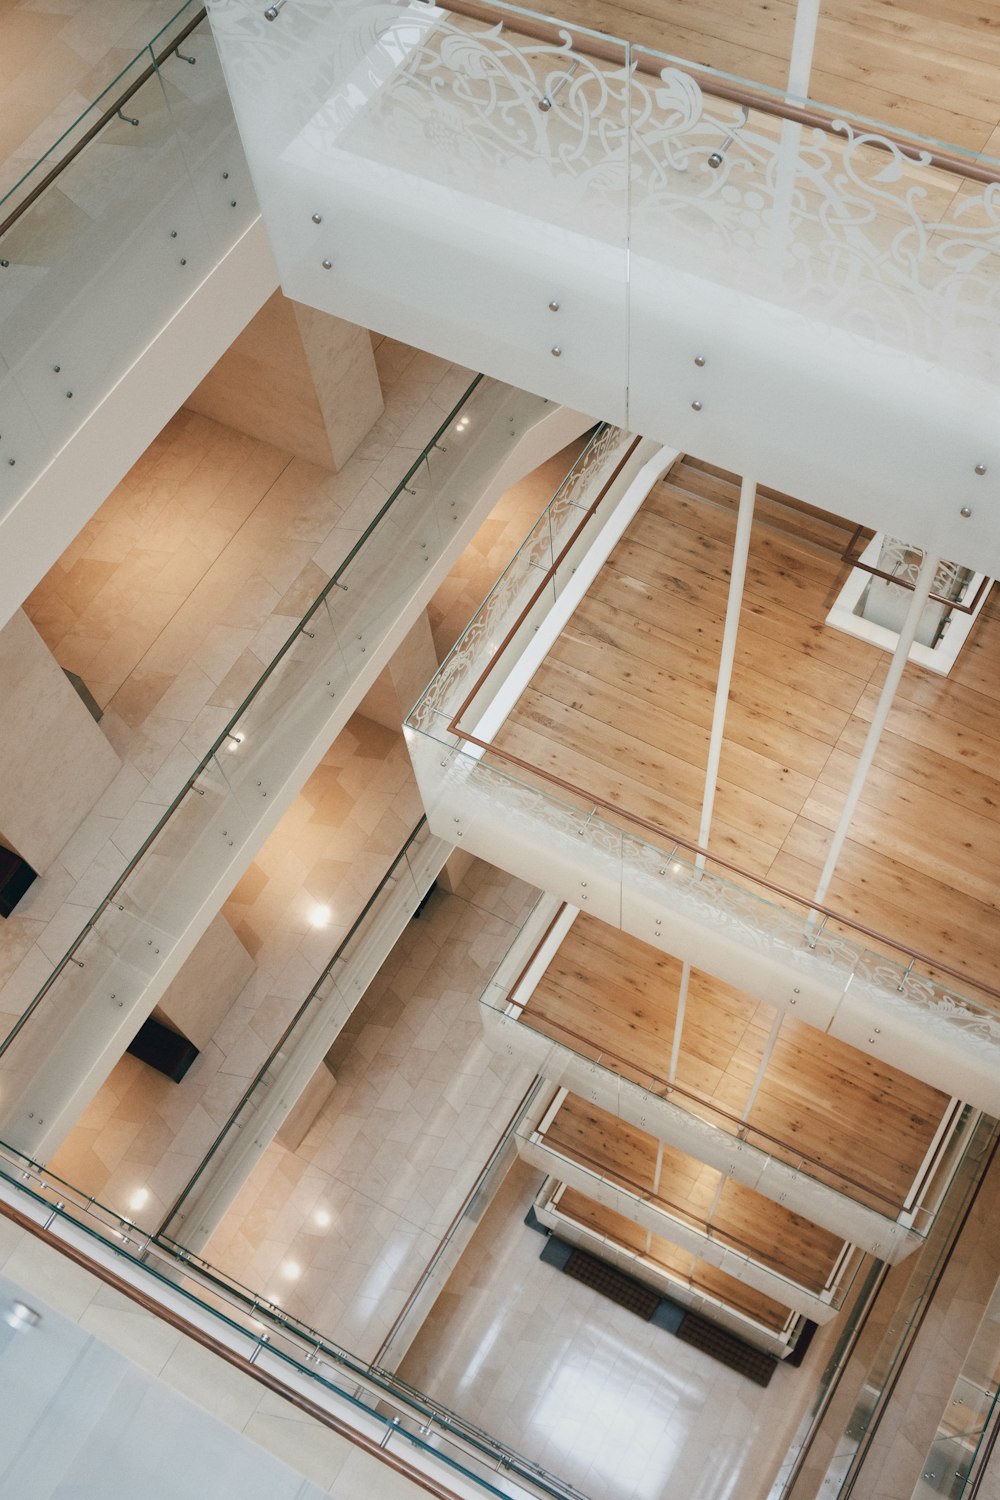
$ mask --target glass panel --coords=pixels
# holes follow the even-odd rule
[[[636,79],[633,90],[632,283],[633,381],[653,376],[647,363],[669,324],[677,336],[678,297],[693,296],[705,282],[737,291],[744,318],[756,320],[755,302],[768,303],[995,383],[1000,373],[996,350],[994,298],[998,225],[993,184],[983,186],[936,165],[919,136],[895,141],[842,112],[829,126],[790,120],[782,95],[756,90],[757,105],[738,102],[752,85],[636,48]],[[692,394],[713,389],[713,371],[691,378]],[[761,367],[769,360],[774,318],[762,330]]]
[[[171,0],[154,0],[154,4],[144,6],[141,20],[119,39],[103,59],[97,58],[87,74],[87,85],[94,88],[106,78],[99,94],[80,113],[67,119],[67,105],[71,113],[79,94],[72,93],[29,138],[39,143],[37,153],[28,153],[25,146],[0,168],[0,226],[50,174],[56,173],[69,155],[83,147],[106,114],[127,103],[126,96],[150,63],[150,52],[160,57],[174,47],[202,8],[198,0],[189,0],[178,8]],[[130,46],[137,54],[121,67],[120,59]],[[149,29],[159,20],[164,23],[152,38]]]
[[[424,515],[418,521],[402,484],[385,503],[292,638],[220,736],[195,779],[173,803],[94,918],[125,962],[151,977],[202,906],[206,894],[231,875],[248,843],[258,837],[278,789],[332,732],[344,687],[370,662],[376,672],[396,644],[391,633],[420,586],[430,592],[432,567],[439,576],[447,565],[446,537],[468,525],[509,449],[544,410],[545,402],[478,377],[443,423],[407,481],[422,474]],[[97,992],[78,1004],[83,1023],[89,1019],[94,1056],[101,1037],[110,1057],[120,1018],[108,1015]],[[65,968],[51,987],[31,1004],[31,1033],[42,1032],[54,1054],[61,1046],[46,1017],[57,1015],[60,993],[67,980]],[[4,1066],[21,1068],[22,1034],[10,1038]],[[22,1145],[42,1139],[36,1123],[15,1137]],[[354,647],[347,662],[340,645],[342,632]],[[43,1070],[45,1042],[33,1062]],[[137,998],[130,994],[130,1008],[141,1011]],[[343,588],[341,578],[358,584],[356,588]]]
[[[589,411],[625,416],[629,48],[598,33],[554,25],[511,6],[491,6],[483,20],[414,3],[395,9],[367,0],[339,0],[330,7],[284,7],[276,24],[232,6],[212,17],[287,294],[368,326],[382,327],[391,303],[394,336]]]
[[[200,8],[189,4],[127,68],[28,174],[0,208],[0,340],[6,364],[0,368],[0,515],[77,429],[257,215],[256,203],[207,21],[176,43]]]
[[[16,505],[27,488],[49,461],[50,453],[45,432],[0,356],[0,520]],[[6,283],[4,279],[9,270],[0,259],[0,322],[4,315]]]
[[[511,1493],[550,1496],[557,1500],[585,1500],[579,1493],[540,1466],[501,1444],[484,1430],[376,1365],[369,1365],[206,1262],[159,1237],[152,1238],[136,1230],[131,1221],[95,1202],[19,1153],[0,1145],[0,1177],[28,1209],[40,1203],[51,1209],[45,1225],[59,1235],[67,1221],[82,1226],[95,1245],[112,1249],[122,1272],[155,1299],[161,1282],[173,1301],[178,1293],[237,1351],[281,1380],[287,1372],[308,1376],[318,1400],[350,1423],[358,1411],[377,1418],[384,1425],[381,1447],[391,1445],[412,1462],[421,1455],[462,1475],[482,1493],[504,1497]]]
[[[2,242],[11,292],[3,307],[0,340],[16,381],[52,441],[62,444],[106,393],[110,385],[204,278],[211,266],[208,239],[173,130],[161,84],[154,75],[131,96],[122,118],[115,116],[9,230]]]
[[[259,209],[212,32],[206,18],[159,65],[159,75],[179,145],[185,159],[203,217],[214,245],[229,246],[258,217]]]

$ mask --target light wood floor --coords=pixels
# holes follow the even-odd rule
[[[843,1248],[843,1240],[681,1152],[664,1147],[657,1184],[658,1142],[654,1137],[570,1093],[545,1131],[543,1143],[618,1185],[649,1198],[653,1204],[701,1229],[710,1224],[720,1240],[800,1285],[819,1293],[825,1287]]]
[[[697,835],[734,529],[735,480],[694,460],[684,460],[651,494],[496,738],[496,746],[582,789],[616,806],[693,840]],[[821,623],[846,570],[839,558],[847,530],[766,498],[754,526],[710,846],[718,855],[811,899],[886,669],[888,656]],[[1000,976],[996,873],[1000,856],[1000,607],[993,596],[950,678],[908,667],[826,901],[834,909],[960,970],[973,994],[975,978],[994,984]]]
[[[748,1138],[776,1157],[796,1164],[802,1156],[810,1158],[809,1172],[881,1212],[897,1213],[903,1205],[949,1100],[944,1094],[793,1019],[785,1018],[748,1122],[767,1137],[751,1132]],[[681,964],[636,939],[582,914],[575,922],[524,1009],[524,1023],[589,1055],[603,1056],[616,1071],[649,1086],[650,1074],[667,1079]],[[716,1104],[739,1118],[749,1098],[774,1012],[697,970],[692,975],[678,1061],[677,1084],[697,1098],[674,1093],[671,1101],[731,1131],[738,1125],[709,1107]]]
[[[710,1294],[737,1310],[745,1313],[769,1329],[781,1330],[788,1320],[790,1309],[656,1235],[651,1235],[615,1211],[598,1204],[572,1188],[566,1187],[559,1201],[559,1208],[566,1216],[606,1237],[624,1248],[640,1253],[696,1290]]]
[[[1000,119],[1000,16],[974,0],[948,0],[946,7],[929,0],[822,0],[810,92],[820,102],[975,151],[1000,149],[995,130]],[[786,84],[795,17],[794,0],[707,0],[695,6],[688,0],[559,0],[552,8],[557,17],[779,89]]]

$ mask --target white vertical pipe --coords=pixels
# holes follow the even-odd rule
[[[939,560],[926,553],[915,584],[910,604],[848,793],[813,900],[820,905],[824,900],[878,746],[934,580]]]
[[[782,1022],[785,1014],[779,1009],[776,1013],[770,1031],[753,1084],[741,1117],[745,1121],[747,1121],[760,1089],[776,1043]]]
[[[698,840],[701,847],[707,847],[711,828],[735,650],[743,593],[756,494],[756,482],[745,475],[742,479],[731,573],[710,738],[705,786]],[[699,856],[697,863],[703,869],[705,860]]]
[[[821,0],[798,0],[790,59],[787,88],[787,93],[802,97],[808,97]]]
[[[797,179],[802,125],[786,119],[782,121],[781,132],[776,154],[776,170],[774,180],[774,199],[767,242],[767,253],[776,282],[780,285],[784,274],[789,252],[793,198]],[[811,77],[821,0],[798,0],[787,79],[786,93],[791,96],[809,97]]]
[[[683,1026],[686,1012],[686,1006],[691,969],[690,963],[684,960],[680,980],[672,1043],[672,1047],[668,1075],[668,1082],[672,1084],[676,1081],[676,1077]]]

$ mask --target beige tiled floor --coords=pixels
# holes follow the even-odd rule
[[[358,714],[341,733],[231,895],[223,910],[258,968],[181,1085],[170,1083],[133,1058],[125,1055],[51,1165],[68,1180],[144,1224],[158,1222],[183,1185],[419,817],[422,810],[402,737]],[[430,606],[441,648],[448,647],[572,462],[575,445],[506,492]],[[196,487],[203,419],[182,412],[178,447],[190,440],[189,464],[176,457],[175,492],[182,502]],[[417,357],[400,345],[381,348],[387,389],[395,390]],[[376,451],[401,433],[405,411],[390,400],[386,417],[365,444]],[[126,592],[149,547],[129,549],[107,582]],[[293,607],[303,611],[327,574],[300,584]],[[131,731],[145,744],[143,729],[156,731],[160,717],[153,702]],[[141,676],[141,666],[110,699],[112,716]],[[128,508],[114,505],[104,522],[112,531],[127,524]],[[63,560],[44,585],[53,591],[75,564]],[[216,446],[231,452],[235,435],[219,428]],[[312,920],[317,907],[329,907],[329,920],[320,928]],[[410,387],[418,392],[427,367],[421,363]],[[174,513],[168,494],[161,502],[160,515]],[[290,616],[280,618],[281,637],[292,627]],[[372,501],[385,493],[375,485]],[[291,609],[291,593],[281,603]]]
[[[230,1114],[421,813],[403,738],[356,714],[344,730],[235,891],[225,910],[256,964],[256,970],[223,1017],[214,1036],[178,1085],[128,1054],[123,1057],[50,1164],[53,1172],[147,1228],[158,1225]],[[330,787],[340,787],[336,821],[311,816],[334,798]],[[331,920],[321,928],[310,922],[315,906],[328,906]]]
[[[205,1258],[366,1359],[371,1359],[530,1081],[530,1070],[500,1058],[485,1042],[475,1000],[537,894],[512,877],[476,862],[456,895],[435,891],[420,918],[410,923],[331,1055],[336,1081],[332,1097],[296,1152],[273,1142],[204,1252]]]
[[[122,770],[51,867],[43,873],[0,932],[0,1024],[3,1030],[23,1010],[297,622],[310,602],[469,383],[471,373],[388,340],[379,340],[376,355],[385,394],[385,412],[336,476],[184,409],[176,415],[29,597],[24,608],[61,665],[81,675],[105,711],[101,727],[123,760]]]
[[[522,1223],[542,1176],[519,1161],[511,1171],[399,1370],[402,1376],[585,1492],[605,1500],[760,1500],[794,1430],[794,1411],[800,1394],[811,1389],[818,1373],[808,1361],[801,1371],[779,1366],[766,1390],[538,1260],[543,1238]]]

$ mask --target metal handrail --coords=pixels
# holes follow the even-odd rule
[[[351,548],[330,579],[185,781],[171,803],[138,848],[70,946],[14,1025],[0,1043],[0,1058],[5,1054],[68,964],[81,962],[73,957],[187,795],[194,789],[196,782],[226,743],[238,738],[234,731],[245,713],[295,644],[307,632],[307,626],[335,588],[347,588],[340,580],[381,522],[391,510],[410,480],[485,377],[478,373],[468,387]]]
[[[76,157],[118,114],[135,93],[158,72],[161,65],[175,52],[177,48],[207,17],[206,9],[202,6],[194,16],[159,54],[154,53],[151,61],[128,87],[116,96],[95,122],[35,185],[18,205],[0,224],[0,239],[6,233]],[[59,143],[58,139],[49,150],[54,151]],[[9,191],[15,192],[19,183]],[[142,55],[141,51],[133,61]],[[151,43],[143,51],[149,50]],[[114,82],[108,88],[114,88]]]

